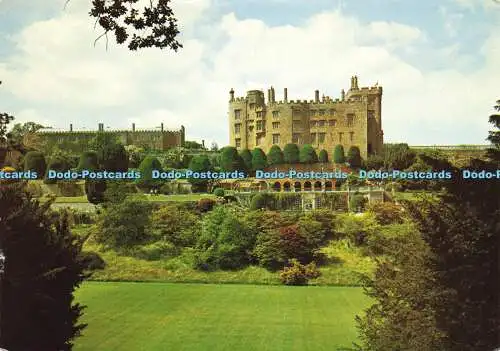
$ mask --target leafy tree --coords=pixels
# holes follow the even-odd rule
[[[314,149],[311,145],[307,144],[305,145],[304,145],[300,151],[300,157],[299,155],[300,161],[301,163],[312,164],[318,162],[318,158],[316,153]]]
[[[351,167],[356,168],[361,166],[362,162],[360,151],[358,147],[356,146],[351,146],[348,151],[347,156],[347,161]]]
[[[161,164],[157,158],[153,156],[148,156],[140,163],[139,169],[141,176],[140,178],[136,180],[139,187],[148,190],[157,187],[161,186],[161,179],[153,179],[153,171],[156,170],[161,172],[162,170]]]
[[[403,143],[398,144],[384,144],[383,150],[384,164],[384,168],[389,169],[395,169],[402,170],[406,169],[412,165],[415,161],[416,153],[410,149],[408,145]]]
[[[210,270],[215,269],[234,269],[242,267],[251,262],[251,251],[255,242],[255,233],[248,228],[242,218],[242,214],[233,208],[220,206],[207,214],[203,219],[202,232],[196,245],[197,250],[196,267],[200,269]]]
[[[437,317],[433,307],[437,300],[446,296],[449,292],[436,289],[437,281],[436,274],[427,264],[435,258],[418,232],[415,228],[406,232],[402,232],[396,237],[386,242],[384,247],[387,259],[379,261],[374,275],[376,279],[365,278],[365,287],[367,294],[373,299],[374,304],[366,310],[364,315],[356,318],[362,344],[357,346],[358,350],[374,351],[397,350],[452,350],[445,347],[445,334],[437,328]]]
[[[245,170],[245,164],[243,160],[238,153],[237,149],[234,147],[229,146],[222,148],[221,153],[220,166],[223,172],[230,172],[238,170]]]
[[[202,144],[195,141],[185,141],[183,147],[187,149],[201,150],[204,148]]]
[[[128,43],[128,49],[133,50],[155,47],[161,49],[171,49],[176,51],[183,46],[178,42],[176,38],[179,33],[177,25],[177,21],[169,4],[171,0],[153,0],[141,10],[137,0],[124,0],[109,2],[102,0],[93,0],[90,12],[91,17],[95,18],[96,22],[104,31],[96,40],[96,41],[105,36],[107,44],[108,37],[108,33],[113,33],[117,43],[120,45]]]
[[[34,122],[27,122],[23,124],[16,123],[13,127],[9,134],[10,141],[15,144],[24,145],[28,149],[38,149],[40,146],[40,140],[36,132],[44,127],[44,126]]]
[[[383,156],[379,155],[370,155],[367,160],[364,161],[364,165],[365,169],[370,170],[378,170],[384,167],[384,160]]]
[[[496,104],[494,108],[497,113],[490,115],[489,119],[489,123],[493,125],[496,130],[490,131],[487,139],[493,146],[492,148],[488,149],[487,154],[488,158],[495,162],[500,163],[500,100],[497,100]]]
[[[124,146],[129,158],[128,162],[129,168],[138,168],[145,156],[144,153],[144,149],[140,147],[133,145]]]
[[[83,306],[74,303],[73,293],[87,276],[84,272],[87,267],[81,256],[82,241],[70,232],[67,214],[57,215],[50,212],[50,202],[42,205],[32,199],[30,194],[24,190],[25,183],[18,183],[0,186],[0,221],[2,228],[0,232],[0,248],[6,258],[5,269],[2,279],[2,294],[0,334],[0,345],[10,350],[71,350],[74,339],[79,336],[86,325],[78,323],[83,313]]]
[[[211,145],[211,146],[210,150],[215,152],[219,150],[218,144],[216,142],[212,142]]]
[[[152,236],[150,228],[150,215],[153,205],[149,202],[127,198],[123,201],[118,203],[112,203],[106,208],[104,216],[101,217],[96,234],[96,241],[104,245],[105,247],[120,250],[125,249],[129,249],[135,245],[146,243]]]
[[[259,148],[256,148],[252,150],[252,169],[255,170],[260,170],[264,169],[268,166],[267,161],[267,157],[263,151],[263,150]]]
[[[345,154],[344,149],[342,145],[338,144],[339,145],[336,145],[334,150],[334,154],[333,159],[334,157],[334,162],[338,164],[342,164],[345,163]]]
[[[252,156],[251,152],[247,149],[245,149],[240,152],[240,156],[242,159],[244,163],[247,170],[251,170],[252,168]]]
[[[197,215],[190,211],[176,204],[168,204],[170,205],[160,207],[152,213],[152,220],[154,231],[156,236],[169,242],[180,248],[185,247],[193,247],[196,243],[198,235],[197,228],[200,228],[200,221]]]
[[[77,165],[78,170],[96,170],[99,168],[98,161],[98,157],[96,152],[92,151],[86,151],[81,155],[80,160],[78,166]]]
[[[47,176],[49,170],[53,170],[57,172],[63,172],[68,170],[71,168],[70,161],[65,157],[61,155],[55,155],[57,156],[53,156],[47,168]],[[56,179],[49,179],[47,178],[43,181],[48,184],[52,184],[57,182]]]
[[[328,161],[328,155],[327,151],[323,149],[324,150],[321,150],[318,156],[318,161],[322,163],[327,163]]]
[[[24,160],[24,169],[25,171],[29,170],[33,171],[42,176],[44,175],[46,170],[47,166],[44,155],[40,152],[34,151],[30,151],[25,155]]]
[[[107,186],[106,180],[102,179],[97,180],[91,179],[86,179],[84,185],[86,196],[89,203],[95,204],[99,204],[105,201],[105,193]]]
[[[294,164],[299,163],[300,159],[300,152],[299,147],[295,144],[292,143],[285,145],[283,152],[284,158],[284,162],[288,164]]]
[[[500,216],[500,189],[496,179],[485,179],[480,182],[466,182],[461,179],[462,170],[448,163],[447,167],[453,174],[452,180],[442,183],[447,191],[438,198],[426,198],[416,201],[404,202],[405,211],[415,224],[420,234],[410,241],[405,237],[400,237],[400,242],[394,245],[394,253],[389,255],[396,258],[390,270],[380,264],[374,280],[369,281],[370,286],[378,287],[371,296],[379,302],[361,325],[361,335],[368,350],[397,349],[484,350],[493,349],[499,345],[500,289],[498,260],[500,249],[500,228],[497,223]],[[476,171],[496,172],[499,163],[493,161],[472,160],[466,169]],[[444,166],[442,160],[429,158],[425,161],[434,169]],[[493,147],[500,145],[497,140]]]
[[[107,171],[118,172],[126,172],[128,169],[128,156],[126,151],[123,145],[118,143],[105,145],[105,146],[97,152],[100,168]]]
[[[284,157],[283,153],[278,145],[273,145],[270,150],[267,156],[267,160],[269,165],[276,165],[283,164],[284,162]]]
[[[195,155],[192,159],[189,165],[189,169],[190,169],[194,172],[205,172],[213,170],[212,166],[207,155]],[[195,192],[206,191],[209,180],[207,179],[202,179],[190,178],[189,181],[193,186],[193,189]]]

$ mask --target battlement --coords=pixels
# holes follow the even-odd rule
[[[160,134],[165,133],[169,134],[173,134],[182,133],[182,130],[166,129],[162,130],[152,129],[145,129],[127,130],[115,129],[111,130],[109,129],[104,131],[94,130],[72,130],[74,131],[66,130],[53,130],[39,131],[36,133],[43,135],[70,135],[75,134],[82,135],[86,134],[107,133],[111,133],[115,134],[122,133],[145,133],[152,134],[150,133]]]

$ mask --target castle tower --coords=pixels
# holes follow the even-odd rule
[[[284,88],[284,102],[287,103],[288,101],[288,99],[287,88]]]

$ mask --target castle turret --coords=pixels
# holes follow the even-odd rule
[[[288,88],[284,88],[284,101],[285,103],[288,102],[287,89]]]
[[[268,94],[267,99],[268,103],[271,103],[272,100],[271,89],[268,89]]]
[[[231,87],[230,93],[229,91],[230,95],[230,102],[233,102],[234,100],[234,91]]]
[[[315,102],[318,103],[319,103],[319,90],[315,90]]]
[[[345,91],[343,88],[341,91],[341,101],[345,101]]]
[[[273,87],[271,85],[271,100],[274,104],[275,100],[276,102],[275,97],[275,91]]]

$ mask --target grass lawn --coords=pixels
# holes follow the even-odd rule
[[[93,350],[119,351],[135,350],[201,350],[298,350],[336,350],[342,347],[351,347],[357,335],[353,318],[368,306],[369,301],[360,288],[336,287],[297,287],[275,286],[140,283],[105,283],[87,282],[76,293],[77,300],[88,306],[81,321],[88,324],[83,336],[76,340],[74,351]]]

